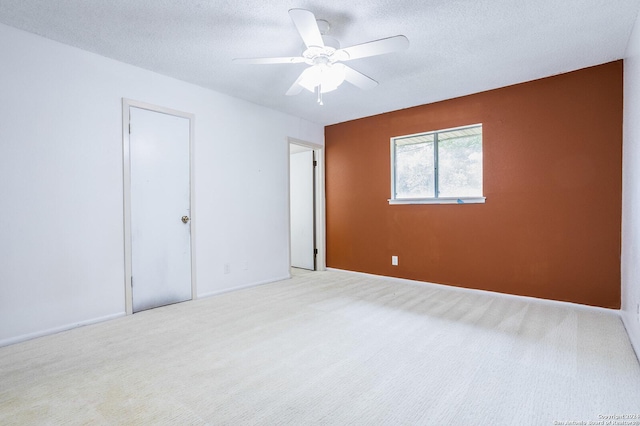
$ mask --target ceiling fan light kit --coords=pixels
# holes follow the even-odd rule
[[[345,65],[338,63],[336,64],[328,64],[313,66],[305,69],[301,75],[301,79],[298,84],[311,92],[315,92],[317,86],[321,89],[321,93],[326,93],[334,90],[345,81]]]
[[[304,89],[316,94],[318,104],[323,105],[322,94],[336,90],[345,80],[359,88],[366,90],[377,86],[378,82],[341,62],[398,51],[408,48],[409,42],[404,35],[399,35],[369,42],[341,49],[339,42],[335,39],[326,35],[330,24],[324,20],[317,20],[312,12],[302,9],[290,9],[289,14],[306,47],[301,56],[295,57],[255,58],[246,58],[234,59],[234,62],[244,64],[264,64],[305,63],[309,65],[300,75],[286,93],[287,96],[297,95]]]

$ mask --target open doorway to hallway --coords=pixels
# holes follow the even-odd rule
[[[312,271],[325,269],[324,234],[324,217],[323,152],[322,146],[307,143],[295,140],[290,140],[289,148],[290,240],[290,265],[294,276],[294,269]]]

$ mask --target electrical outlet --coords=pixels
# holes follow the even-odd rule
[[[231,270],[230,263],[225,263],[224,266],[224,274],[230,274]]]
[[[392,256],[391,261],[392,266],[398,266],[398,256]]]

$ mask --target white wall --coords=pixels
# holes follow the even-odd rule
[[[195,114],[195,202],[193,208],[197,288],[200,296],[287,277],[289,257],[288,224],[288,136],[323,145],[324,133],[322,126],[36,36],[0,24],[0,270],[0,346],[42,334],[124,314],[125,308],[124,284],[121,98],[125,97]],[[224,263],[231,264],[231,274],[224,274]]]
[[[640,21],[640,16],[636,22],[627,50],[624,65],[624,114],[623,137],[623,184],[622,227],[622,253],[621,257],[622,277],[622,317],[637,354],[640,356],[640,317],[637,312],[640,301]]]

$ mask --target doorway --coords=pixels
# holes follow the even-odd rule
[[[290,233],[290,267],[306,271],[325,270],[324,233],[324,215],[323,146],[296,140],[289,138],[289,169]]]
[[[124,99],[123,104],[123,140],[125,212],[125,286],[126,308],[127,314],[192,299],[195,294],[195,283],[193,279],[192,209],[191,166],[191,138],[193,127],[193,115]]]

